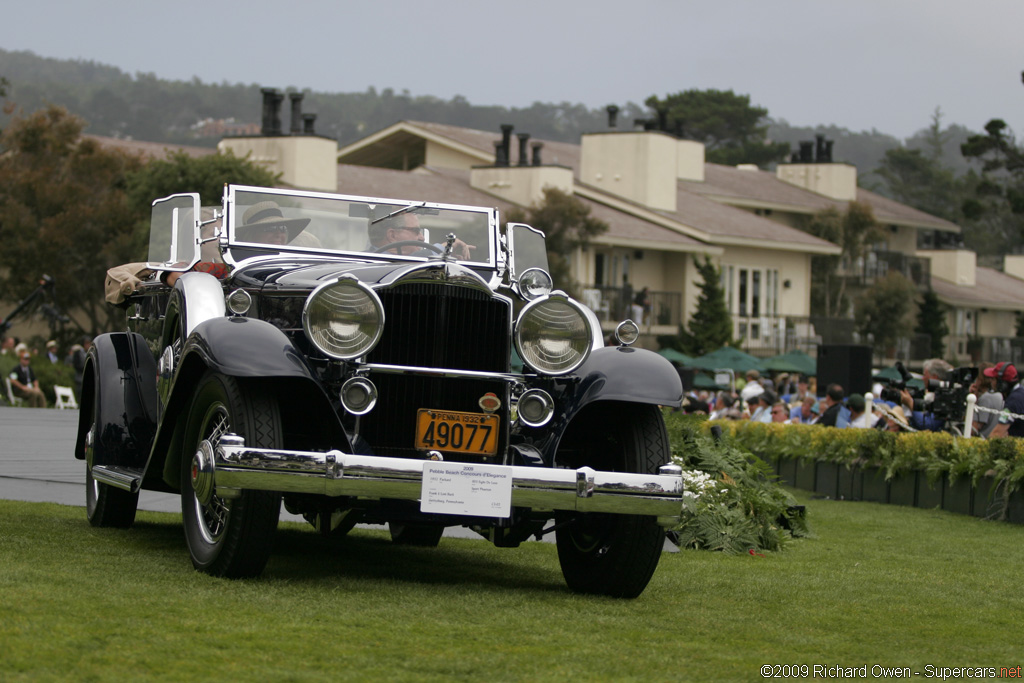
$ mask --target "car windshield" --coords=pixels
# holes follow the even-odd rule
[[[406,260],[422,260],[444,253],[451,242],[451,254],[460,261],[494,265],[497,216],[494,209],[411,201],[366,198],[238,186],[230,186],[227,209],[229,245],[258,251],[270,248],[274,251],[359,254],[363,258]]]

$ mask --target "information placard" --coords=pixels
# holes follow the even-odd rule
[[[508,468],[490,465],[430,461],[424,464],[421,495],[421,512],[431,513],[508,518],[511,512],[512,475]]]

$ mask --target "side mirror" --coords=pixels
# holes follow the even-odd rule
[[[518,281],[522,274],[531,269],[540,269],[547,273],[549,272],[545,238],[544,233],[526,224],[508,223],[506,231],[509,244],[511,277],[513,281]]]

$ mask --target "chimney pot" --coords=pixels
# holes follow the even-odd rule
[[[262,98],[262,115],[261,134],[265,136],[276,135],[280,133],[280,122],[278,110],[282,97],[275,88],[261,88]]]
[[[313,113],[306,113],[302,115],[303,125],[303,135],[315,135],[314,126],[317,114]]]
[[[813,163],[814,145],[814,141],[801,141],[799,144],[799,158],[801,163]]]
[[[501,124],[503,153],[501,158],[503,162],[498,165],[507,166],[510,164],[511,154],[511,136],[515,126],[511,124]]]
[[[302,107],[303,93],[297,92],[288,93],[291,101],[291,120],[290,133],[294,135],[300,134],[302,129]]]
[[[508,166],[507,159],[504,155],[504,145],[503,141],[498,140],[493,142],[495,149],[495,166],[499,167]]]
[[[608,128],[617,128],[617,116],[620,108],[613,104],[606,107],[608,119]]]
[[[528,142],[531,135],[527,133],[519,133],[517,136],[519,140],[519,157],[518,166],[529,166],[528,151]]]
[[[541,150],[543,146],[543,142],[536,141],[531,144],[532,150],[532,166],[542,166],[541,157]]]

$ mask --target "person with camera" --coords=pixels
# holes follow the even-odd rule
[[[930,409],[930,402],[927,393],[923,400],[915,401],[908,389],[904,388],[900,392],[900,402],[906,410],[909,425],[920,431],[943,431],[947,422],[933,413]],[[922,379],[925,391],[929,392],[935,383],[949,381],[953,368],[949,363],[941,359],[935,358],[925,361],[922,373]]]
[[[983,372],[984,376],[996,379],[997,390],[1004,395],[1004,410],[999,419],[999,423],[992,430],[988,437],[993,439],[1008,436],[1024,437],[1024,420],[1014,419],[1011,415],[1024,415],[1024,389],[1019,380],[1019,375],[1015,366],[1008,362],[1001,362],[990,368],[986,368]]]

